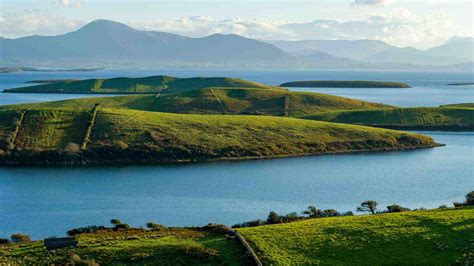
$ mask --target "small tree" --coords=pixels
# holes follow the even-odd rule
[[[318,209],[314,206],[308,206],[306,210],[301,213],[304,215],[306,215],[310,218],[315,218],[322,217],[323,213],[320,209]]]
[[[149,222],[145,225],[150,229],[155,230],[166,229],[166,226],[162,225],[163,224],[158,224],[153,222]]]
[[[5,238],[0,238],[0,245],[3,244],[9,244],[10,242],[10,240]]]
[[[465,204],[468,206],[473,206],[474,204],[474,191],[469,192],[466,196],[466,200]]]
[[[397,212],[401,212],[410,211],[410,209],[408,208],[403,207],[399,205],[393,204],[394,205],[387,206],[387,208],[388,212],[392,212],[390,213]]]
[[[357,211],[360,212],[369,212],[373,214],[375,214],[377,207],[378,203],[376,201],[368,200],[370,201],[366,201],[362,203],[361,202],[361,206],[357,207]]]
[[[271,211],[273,212],[270,212],[268,216],[267,221],[268,224],[272,224],[281,223],[281,219],[280,215],[279,215],[275,212]]]
[[[26,235],[27,234],[16,233],[11,235],[11,241],[14,243],[21,243],[30,242],[31,240],[30,236]]]
[[[116,226],[117,225],[119,225],[123,223],[118,219],[112,219],[111,218],[110,223]]]
[[[339,216],[340,214],[337,210],[333,209],[327,209],[323,211],[323,216],[328,217]]]

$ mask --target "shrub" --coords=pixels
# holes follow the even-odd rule
[[[154,230],[159,230],[166,229],[166,226],[162,225],[163,224],[158,224],[153,222],[149,222],[146,224],[147,228]]]
[[[441,205],[437,208],[442,209],[448,208],[447,205],[443,205],[445,204]]]
[[[70,236],[72,236],[85,233],[92,233],[100,230],[104,230],[107,229],[103,226],[99,226],[91,225],[93,226],[82,227],[69,230],[67,233]]]
[[[75,143],[68,143],[64,149],[64,153],[65,152],[68,154],[73,155],[79,153],[81,149],[80,150],[80,145]]]
[[[128,149],[129,145],[126,143],[120,140],[116,140],[118,141],[115,141],[115,145],[118,149],[123,150],[124,150]]]
[[[0,245],[3,244],[9,244],[10,242],[10,240],[5,238],[0,238]]]
[[[122,224],[122,222],[118,219],[111,219],[110,222],[111,224],[116,225]]]
[[[337,210],[331,209],[327,209],[323,211],[323,216],[326,217],[340,216],[341,215]]]
[[[465,204],[468,206],[473,206],[474,204],[474,191],[472,191],[468,193],[465,197],[466,199]]]
[[[388,212],[392,213],[395,212],[401,212],[410,211],[410,209],[408,208],[403,207],[399,205],[393,204],[394,205],[387,206],[387,207]]]
[[[127,230],[131,228],[128,224],[124,223],[120,223],[122,224],[117,224],[114,226],[114,230]]]
[[[30,242],[31,240],[30,236],[26,235],[27,234],[16,233],[11,235],[11,242],[16,243],[21,243]]]
[[[308,206],[306,210],[301,213],[304,215],[306,215],[310,218],[315,218],[322,217],[323,213],[320,209],[318,209],[314,206]]]
[[[280,215],[278,215],[275,211],[274,213],[273,211],[269,213],[267,220],[267,224],[272,224],[281,223],[282,221]]]

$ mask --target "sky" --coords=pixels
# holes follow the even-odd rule
[[[170,32],[193,37],[201,37],[216,33],[232,33],[255,39],[278,40],[332,39],[369,39],[380,40],[399,47],[413,47],[425,49],[439,45],[454,37],[461,36],[474,36],[474,0],[240,0],[236,1],[222,0],[158,0],[152,1],[126,0],[0,0],[0,37],[15,38],[32,35],[57,35],[76,30],[87,23],[97,19],[107,19],[125,23],[137,29]]]

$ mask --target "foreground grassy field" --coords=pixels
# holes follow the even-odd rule
[[[458,263],[462,265],[472,265],[474,261],[474,207],[469,207],[455,209],[442,209],[426,211],[417,211],[366,216],[355,216],[314,219],[286,224],[272,225],[238,229],[254,249],[265,264],[272,265],[288,265],[293,264],[308,265],[313,264],[336,265],[450,265]]]
[[[146,230],[134,229],[117,231],[107,230],[91,233],[78,235],[77,239],[79,243],[76,248],[65,248],[49,252],[45,248],[42,241],[38,241],[21,244],[0,245],[0,264],[15,265],[114,265],[252,265],[245,253],[243,247],[233,238],[227,237],[225,233],[199,228],[170,228],[150,231]]]
[[[289,118],[262,116],[189,115],[151,112],[123,109],[100,108],[92,125],[91,135],[86,136],[92,113],[92,109],[52,108],[36,108],[25,110],[15,108],[0,110],[0,135],[5,137],[4,145],[0,147],[0,163],[79,164],[90,163],[161,163],[187,161],[201,161],[226,159],[264,158],[365,151],[381,151],[433,147],[437,145],[430,137],[413,133],[366,127]],[[78,148],[86,142],[86,148]]]

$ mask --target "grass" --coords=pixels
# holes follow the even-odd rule
[[[124,108],[140,110],[163,112],[198,114],[260,114],[281,116],[284,112],[284,100],[288,95],[289,99],[288,113],[295,117],[332,110],[346,110],[380,108],[388,108],[391,106],[324,94],[304,92],[291,92],[271,89],[265,90],[253,88],[207,88],[180,93],[159,95],[138,95],[111,97],[93,98],[86,98],[52,102],[21,105],[17,105],[16,107],[28,108],[33,107],[65,107],[88,108],[99,102],[102,106],[110,108]]]
[[[304,118],[324,121],[364,125],[395,128],[428,129],[445,129],[474,130],[474,110],[471,108],[466,108],[460,106],[455,108],[442,107],[424,108],[410,108],[380,109],[364,110],[344,111],[328,112],[304,117]]]
[[[122,109],[101,108],[98,113],[87,150],[74,154],[79,156],[66,156],[63,149],[71,143],[81,144],[87,129],[87,122],[90,117],[91,109],[53,108],[34,108],[28,110],[24,117],[24,121],[17,139],[17,145],[21,150],[10,155],[0,157],[1,163],[68,163],[77,159],[84,163],[107,163],[128,162],[132,163],[153,162],[203,161],[225,159],[264,158],[348,152],[394,150],[427,147],[432,147],[436,145],[432,138],[419,134],[351,125],[339,124],[290,118],[263,116],[173,114]],[[7,119],[19,109],[0,111],[0,121]],[[0,131],[0,135],[8,135],[11,128],[7,126]]]
[[[284,83],[279,86],[286,87],[330,87],[351,88],[411,88],[408,84],[396,82],[391,82],[369,81],[333,81],[329,80],[329,81],[314,80],[312,81],[297,81]]]
[[[22,244],[0,245],[0,264],[6,264],[10,263],[14,265],[37,264],[50,264],[54,262],[59,265],[65,264],[72,253],[76,254],[83,260],[93,260],[101,265],[226,265],[248,265],[249,263],[242,246],[233,238],[228,238],[224,233],[196,228],[169,228],[151,231],[136,229],[121,231],[104,230],[93,233],[78,235],[78,247],[60,249],[53,252],[48,252],[43,245],[43,241],[38,241]]]
[[[314,219],[291,223],[238,229],[254,249],[264,264],[273,265],[284,265],[297,264],[308,265],[312,264],[333,265],[411,265],[415,264],[424,265],[451,265],[457,262],[463,264],[470,255],[472,264],[474,257],[474,208],[469,207],[454,209],[441,209],[426,211],[417,211],[366,216],[356,216]]]
[[[474,111],[471,103],[425,108],[401,108],[325,94],[305,92],[293,92],[270,89],[265,90],[250,88],[207,88],[202,89],[171,94],[155,95],[134,95],[111,97],[77,99],[62,101],[0,107],[0,109],[17,108],[33,108],[40,107],[57,108],[70,107],[87,109],[97,103],[108,108],[119,108],[161,112],[192,114],[241,114],[281,116],[287,114],[292,117],[314,120],[372,126],[402,129],[457,130],[474,130]],[[287,96],[289,104],[285,110],[285,100]]]
[[[60,80],[56,82],[49,81],[48,83],[39,85],[9,89],[4,90],[4,92],[25,93],[71,93],[94,94],[105,94],[109,93],[122,94],[133,94],[160,93],[173,93],[191,90],[201,89],[207,87],[249,87],[263,89],[278,88],[268,86],[258,83],[239,79],[229,78],[178,78],[167,76],[152,76],[141,78],[123,78],[99,79],[77,80]]]

